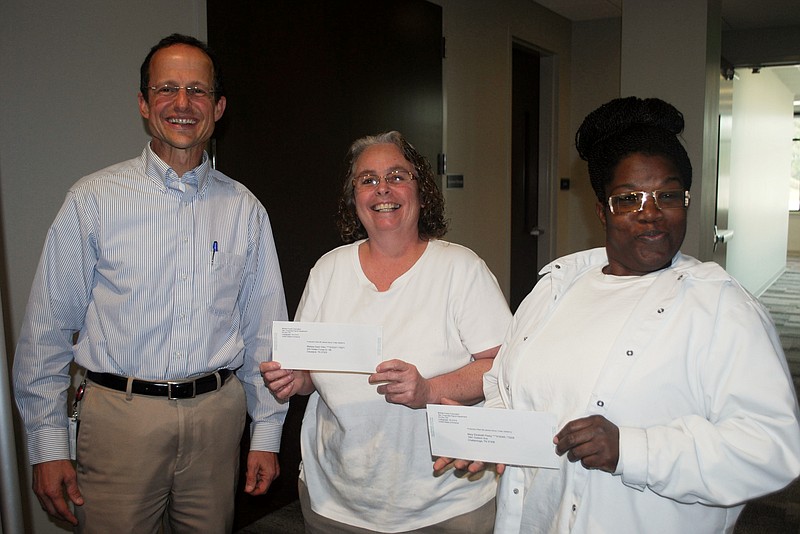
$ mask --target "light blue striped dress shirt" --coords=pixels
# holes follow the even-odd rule
[[[26,428],[31,463],[69,458],[66,403],[71,360],[86,369],[149,380],[178,380],[205,374],[220,368],[235,369],[245,388],[249,413],[253,419],[251,450],[278,451],[287,405],[277,402],[262,382],[258,369],[259,362],[271,359],[271,321],[287,319],[285,297],[269,219],[263,206],[244,186],[212,168],[206,154],[201,165],[180,178],[147,146],[141,156],[82,178],[71,189],[49,232],[33,285],[15,357],[13,374],[17,401]],[[73,332],[79,332],[77,344],[72,345]]]

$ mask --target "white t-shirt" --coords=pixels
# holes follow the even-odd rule
[[[303,467],[301,477],[308,487],[312,508],[319,514],[339,522],[382,532],[396,532],[421,528],[479,508],[495,496],[496,482],[489,472],[477,480],[455,477],[452,471],[436,478],[433,474],[425,411],[387,402],[368,381],[367,374],[311,372],[317,391],[310,397],[301,432]],[[483,261],[467,248],[434,239],[412,268],[397,279],[387,291],[379,292],[363,273],[358,256],[358,242],[338,248],[323,256],[312,269],[296,315],[296,320],[383,325],[383,360],[396,358],[414,364],[426,379],[459,369],[471,362],[471,355],[500,345],[512,317],[496,280]]]
[[[528,338],[517,358],[514,375],[526,378],[515,385],[513,392],[516,400],[541,411],[557,414],[559,431],[568,422],[586,416],[585,409],[615,339],[613,333],[621,330],[639,301],[655,279],[654,275],[638,276],[614,276],[602,274],[602,265],[598,265],[577,280],[561,298],[561,303],[538,332]],[[560,497],[574,481],[564,475],[570,468],[567,455],[560,457],[561,468],[557,470],[525,469],[526,487],[535,487],[526,493],[520,532],[538,532],[543,518],[557,515],[557,507],[562,505]]]

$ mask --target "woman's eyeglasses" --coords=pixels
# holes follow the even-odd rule
[[[613,214],[620,214],[638,212],[643,210],[648,197],[653,199],[658,210],[669,209],[688,208],[690,201],[690,192],[680,189],[674,190],[667,190],[647,192],[645,191],[633,191],[610,196],[608,199],[608,204],[610,209]]]

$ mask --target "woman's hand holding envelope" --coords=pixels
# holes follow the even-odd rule
[[[498,475],[502,475],[505,469],[505,464],[493,464],[486,462],[460,459],[456,459],[444,457],[438,457],[433,464],[434,475],[438,476],[442,474],[452,466],[455,470],[463,471],[474,474],[476,474],[490,468],[491,465],[495,465],[495,470]],[[463,404],[447,398],[442,398],[441,404],[458,406]]]
[[[262,362],[259,369],[265,384],[277,399],[282,400],[287,400],[295,394],[308,395],[315,391],[315,387],[311,379],[308,371],[300,370],[282,369],[279,362],[275,361]]]

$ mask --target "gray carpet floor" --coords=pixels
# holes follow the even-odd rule
[[[790,256],[787,260],[787,270],[759,299],[770,312],[779,332],[796,388],[800,392],[800,256]],[[748,503],[735,528],[735,534],[782,534],[793,533],[800,534],[800,480],[784,490]],[[302,534],[304,531],[299,502],[295,501],[282,508],[239,530],[236,534]]]

